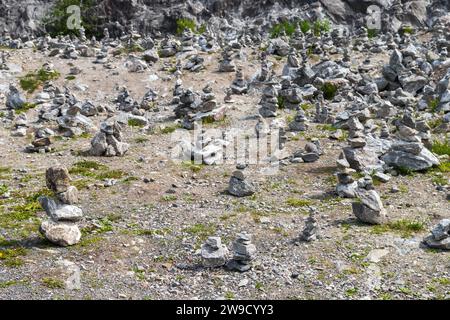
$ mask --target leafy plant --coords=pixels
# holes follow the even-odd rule
[[[321,35],[323,33],[327,33],[331,30],[331,26],[329,21],[325,19],[323,20],[317,20],[314,22],[313,29],[314,34],[317,36]]]
[[[191,19],[185,18],[180,18],[182,19],[177,19],[176,24],[177,26],[176,33],[179,35],[183,33],[185,29],[189,29],[193,32],[196,32],[197,30],[196,22]]]
[[[311,30],[311,26],[310,22],[306,20],[303,20],[299,22],[300,28],[303,33],[306,33]]]
[[[31,94],[32,93],[41,85],[47,81],[53,80],[59,78],[60,74],[59,72],[54,70],[50,71],[46,70],[42,68],[34,72],[31,72],[24,76],[25,77],[20,78],[20,84],[21,88]]]

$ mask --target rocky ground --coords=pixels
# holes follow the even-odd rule
[[[256,193],[247,197],[234,197],[227,192],[230,177],[236,169],[236,163],[211,165],[172,161],[171,153],[177,141],[172,141],[172,132],[178,125],[171,104],[176,78],[172,71],[162,71],[165,62],[174,63],[175,58],[161,58],[140,73],[131,72],[125,63],[129,58],[127,54],[109,55],[110,70],[92,62],[96,58],[78,56],[76,60],[49,57],[47,52],[30,48],[17,50],[2,48],[8,55],[9,70],[0,72],[1,105],[0,110],[0,299],[448,299],[450,295],[450,257],[447,251],[428,248],[421,241],[440,220],[450,217],[450,206],[447,189],[449,172],[435,168],[402,174],[389,169],[390,180],[384,184],[374,179],[374,186],[384,205],[387,223],[372,225],[358,221],[352,210],[353,200],[336,195],[336,160],[348,143],[345,135],[337,140],[329,137],[337,130],[329,123],[311,122],[305,132],[288,132],[284,152],[289,155],[303,149],[308,142],[319,140],[324,152],[317,161],[310,163],[284,160],[275,175],[260,174],[261,165],[250,165],[245,171],[246,178],[255,184]],[[24,149],[34,140],[34,126],[41,124],[57,132],[58,126],[53,121],[45,122],[38,116],[42,106],[38,105],[26,110],[28,129],[23,137],[12,135],[17,118],[11,118],[6,104],[9,84],[18,84],[20,78],[42,67],[48,61],[61,76],[51,82],[58,88],[67,87],[79,101],[89,101],[108,110],[89,117],[96,128],[110,115],[121,117],[114,100],[119,95],[119,87],[126,86],[131,96],[138,102],[150,88],[158,92],[157,111],[144,112],[149,125],[143,126],[123,125],[123,142],[130,145],[123,157],[103,157],[86,155],[97,129],[73,137],[52,136],[51,152],[24,153]],[[39,233],[39,225],[47,218],[37,199],[49,195],[45,175],[47,169],[55,166],[66,166],[79,193],[78,207],[82,208],[84,217],[79,223],[82,234],[81,241],[70,247],[58,247]],[[197,72],[182,71],[178,76],[185,86],[200,92],[209,82],[219,104],[228,106],[226,119],[203,126],[223,130],[255,127],[263,85],[253,87],[246,95],[232,95],[234,103],[224,104],[225,90],[235,78],[235,73],[217,73],[221,52],[199,53],[204,60],[204,69]],[[257,251],[252,270],[243,273],[202,267],[201,246],[209,236],[218,236],[231,251],[231,244],[239,232],[250,233]],[[393,50],[380,52],[353,51],[349,69],[356,70],[370,59],[370,78],[381,77],[383,65],[389,62]],[[245,79],[250,81],[260,70],[260,48],[242,48],[241,66]],[[317,211],[318,239],[311,242],[298,241],[311,207]],[[280,75],[291,56],[268,55],[275,75]],[[277,119],[287,124],[295,117],[296,110],[279,109]],[[334,114],[347,110],[347,102],[339,101],[331,105]],[[315,106],[313,101],[305,112],[308,119],[315,118]],[[431,39],[430,34],[420,33],[417,42],[423,44]],[[432,141],[445,139],[445,132],[432,132]],[[26,101],[35,101],[43,85],[35,93],[25,95]],[[312,65],[320,62],[322,56],[312,54],[308,59]],[[81,70],[81,74],[67,78],[74,65]],[[342,58],[342,52],[336,52],[328,57],[335,62]],[[364,177],[364,173],[354,172],[355,179]],[[429,79],[443,77],[433,73]],[[446,158],[436,154],[443,163]]]

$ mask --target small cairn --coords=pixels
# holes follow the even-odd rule
[[[317,213],[317,211],[311,208],[310,213],[308,217],[305,222],[305,226],[300,236],[300,240],[308,242],[310,242],[318,239],[320,236],[319,232],[320,230],[316,217]]]
[[[234,62],[232,57],[234,52],[231,47],[227,46],[229,47],[224,48],[223,52],[222,53],[222,58],[219,64],[219,72],[233,72],[236,70],[236,66]]]
[[[227,263],[226,267],[230,270],[236,270],[242,272],[249,271],[252,267],[252,262],[255,258],[256,254],[256,249],[255,245],[251,243],[251,235],[244,233],[240,233],[235,240],[232,245],[233,253],[233,258]]]
[[[115,122],[103,122],[100,127],[100,132],[92,139],[91,144],[91,148],[88,153],[93,156],[104,156],[109,157],[118,156],[122,156],[128,151],[129,145],[126,143],[122,142],[122,135],[121,131],[122,129],[118,122],[114,121]]]
[[[255,187],[250,182],[246,181],[246,178],[242,170],[237,170],[235,171],[234,171],[231,178],[230,178],[228,190],[229,193],[237,197],[244,197],[253,195],[255,192]]]
[[[338,182],[336,189],[337,194],[341,197],[346,198],[355,198],[356,196],[357,182],[353,178],[352,174],[357,172],[355,170],[350,168],[350,165],[346,159],[343,153],[341,154],[336,162],[338,170],[337,176]]]
[[[277,89],[275,87],[274,83],[272,83],[267,85],[267,86],[263,91],[263,96],[259,104],[261,106],[259,110],[259,114],[265,118],[274,117],[278,116],[277,115],[278,101],[277,97],[278,95]]]
[[[431,235],[425,237],[424,242],[428,247],[437,249],[446,250],[450,250],[450,219],[442,219],[431,231]]]
[[[236,70],[236,74],[235,78],[230,87],[233,93],[239,95],[244,94],[248,92],[248,84],[243,75],[242,68],[240,67]]]
[[[82,220],[83,212],[79,207],[73,205],[78,202],[78,191],[76,187],[69,184],[71,180],[67,168],[63,167],[52,167],[46,170],[46,182],[47,186],[54,194],[56,198],[52,198],[43,196],[38,199],[42,207],[46,212],[50,219],[43,222],[40,227],[40,232],[51,242],[60,246],[70,246],[79,242],[81,238],[81,233],[76,222]]]
[[[223,245],[220,237],[209,237],[203,245],[202,244],[201,251],[202,263],[205,268],[212,268],[221,267],[226,264],[229,252],[227,246]]]
[[[381,199],[378,193],[374,190],[372,178],[370,176],[366,176],[358,181],[358,187],[356,191],[356,196],[358,200],[352,203],[353,214],[362,222],[370,224],[381,224],[385,222],[386,215],[386,211],[382,204]]]

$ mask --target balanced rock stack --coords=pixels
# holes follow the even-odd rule
[[[51,242],[60,246],[70,246],[79,242],[81,238],[81,233],[76,222],[82,219],[83,213],[79,207],[73,205],[78,202],[78,191],[76,187],[69,184],[71,180],[67,168],[61,167],[51,167],[46,172],[46,182],[47,186],[54,194],[56,198],[40,197],[39,201],[42,207],[46,212],[50,219],[43,222],[40,227],[40,232]]]
[[[254,194],[255,192],[255,188],[252,183],[246,181],[246,178],[242,170],[237,170],[235,171],[234,171],[231,178],[230,178],[228,190],[229,193],[237,197],[241,197],[250,196]]]
[[[252,262],[255,258],[256,254],[256,249],[255,245],[251,243],[251,235],[244,233],[240,233],[237,237],[233,243],[232,247],[233,251],[233,258],[227,263],[226,267],[230,270],[236,270],[240,272],[244,272],[250,270],[252,267]]]
[[[294,132],[305,131],[306,131],[309,125],[304,111],[300,106],[297,110],[297,111],[296,115],[293,121],[289,123],[289,130]]]
[[[366,177],[358,181],[358,187],[356,191],[356,195],[359,200],[352,203],[352,209],[355,216],[361,221],[365,223],[372,224],[380,224],[384,223],[386,216],[386,211],[384,208],[379,195],[373,188],[373,185],[370,177]]]
[[[222,244],[220,237],[209,237],[203,245],[202,244],[201,251],[202,263],[204,267],[209,268],[213,268],[220,267],[225,265],[227,261],[229,252],[227,247]]]
[[[450,219],[443,219],[435,226],[431,232],[431,235],[427,236],[424,240],[424,242],[428,247],[438,249],[446,250],[450,250]]]
[[[264,117],[264,118],[275,117],[277,116],[278,100],[277,98],[278,94],[277,90],[275,87],[274,83],[270,83],[265,87],[263,91],[263,95],[261,100],[259,103],[260,107],[259,111],[260,115]]]
[[[103,122],[100,127],[100,132],[92,139],[91,144],[91,148],[88,153],[94,156],[104,156],[109,157],[118,156],[122,156],[128,151],[129,145],[126,143],[122,142],[122,138],[121,127],[118,122],[114,121],[114,122],[108,121],[110,122]]]
[[[232,57],[234,52],[231,47],[225,47],[222,53],[222,58],[219,64],[219,72],[233,72],[236,70],[236,66],[234,62]]]
[[[320,229],[316,218],[317,213],[314,209],[310,209],[310,213],[308,218],[307,218],[305,222],[305,226],[299,238],[303,241],[310,242],[316,240],[320,237],[320,232],[319,234]]]
[[[346,198],[352,198],[356,197],[357,182],[353,178],[352,174],[357,172],[355,170],[350,168],[350,165],[343,154],[341,153],[340,157],[336,162],[338,170],[337,176],[338,182],[336,189],[337,194],[341,197]]]
[[[243,75],[242,68],[240,67],[236,70],[236,74],[235,78],[230,87],[231,88],[233,93],[239,95],[244,94],[248,92],[248,84]]]

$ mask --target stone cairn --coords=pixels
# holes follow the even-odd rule
[[[47,186],[54,194],[56,198],[42,197],[38,199],[42,207],[46,212],[50,219],[43,222],[40,227],[40,232],[51,242],[60,246],[70,246],[79,242],[81,238],[81,233],[76,223],[82,219],[83,213],[79,207],[73,205],[78,202],[78,191],[76,187],[69,184],[71,180],[67,168],[63,167],[51,167],[46,172],[46,182]]]
[[[271,83],[266,86],[263,91],[263,95],[261,100],[259,103],[260,107],[259,111],[260,115],[264,117],[264,118],[275,117],[277,116],[278,100],[277,98],[278,94],[277,90],[274,83]]]
[[[308,120],[306,117],[304,110],[300,107],[298,107],[297,110],[295,117],[293,121],[289,123],[289,130],[295,132],[305,131],[309,128]]]
[[[256,254],[256,249],[255,245],[251,243],[251,235],[244,233],[240,233],[235,240],[232,245],[233,253],[233,258],[227,263],[226,267],[230,270],[236,270],[240,272],[244,272],[250,270],[252,267],[252,262],[255,258]]]
[[[9,68],[6,62],[7,55],[5,51],[1,51],[0,54],[0,70],[5,70],[5,71],[9,70]]]
[[[228,192],[233,195],[237,197],[241,197],[250,196],[254,194],[255,192],[255,188],[252,183],[248,182],[242,170],[237,170],[235,171],[234,171],[230,179],[229,183]]]
[[[357,171],[350,168],[350,165],[346,159],[344,154],[342,152],[336,162],[338,170],[337,176],[338,182],[336,187],[336,191],[339,196],[345,198],[355,198],[356,194],[357,182],[354,180],[353,175]]]
[[[240,66],[236,71],[236,75],[230,87],[233,93],[239,95],[244,94],[248,92],[249,86],[243,75],[242,69]]]
[[[358,186],[356,190],[356,196],[358,200],[352,203],[353,214],[362,222],[370,224],[384,224],[386,216],[386,211],[384,208],[379,195],[374,189],[372,180],[370,176],[366,176],[358,181]]]
[[[319,160],[320,157],[323,153],[323,151],[319,140],[314,140],[311,142],[309,142],[305,144],[304,150],[300,150],[295,152],[293,156],[294,160],[295,159],[301,158],[303,162],[307,163],[311,163]],[[297,162],[299,161],[295,161],[293,162]]]
[[[109,157],[118,156],[122,156],[128,151],[129,145],[126,143],[122,142],[123,137],[121,131],[122,129],[119,123],[115,121],[111,122],[103,122],[100,127],[100,132],[92,139],[91,144],[91,148],[88,153],[93,156],[104,156]]]
[[[236,66],[234,62],[233,61],[233,56],[234,52],[231,47],[228,46],[223,49],[222,56],[222,58],[219,63],[219,72],[235,72],[236,70]]]
[[[424,244],[431,248],[439,249],[444,250],[450,250],[450,219],[442,219],[431,231],[431,235],[424,238]]]
[[[209,237],[203,245],[202,244],[201,251],[202,263],[205,268],[212,268],[221,267],[225,265],[227,261],[229,253],[228,248],[224,245],[223,245],[220,237]]]
[[[320,229],[316,218],[317,214],[317,211],[311,208],[310,213],[308,217],[305,222],[305,226],[300,236],[300,240],[304,241],[309,242],[316,240],[320,237]]]

